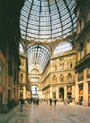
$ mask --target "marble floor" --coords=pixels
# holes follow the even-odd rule
[[[55,107],[54,103],[51,105],[53,106],[51,106],[45,102],[42,103],[39,103],[39,105],[31,104],[29,104],[27,110],[23,109],[25,110],[22,112],[20,111],[20,107],[18,107],[18,109],[11,116],[6,123],[90,123],[90,107],[85,107],[77,105],[72,104],[68,105],[63,105],[65,104],[58,102],[60,103],[57,103]],[[2,123],[1,119],[0,122],[1,123]]]

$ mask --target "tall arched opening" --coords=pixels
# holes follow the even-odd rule
[[[33,85],[31,88],[31,98],[38,98],[38,94],[39,88],[37,85]]]
[[[59,93],[59,97],[62,102],[64,99],[64,89],[62,88],[60,88]]]

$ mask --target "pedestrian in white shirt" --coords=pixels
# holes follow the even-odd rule
[[[24,101],[25,109],[26,110],[27,110],[28,102],[27,100]]]

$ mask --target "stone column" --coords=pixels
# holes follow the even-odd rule
[[[76,73],[76,77],[75,88],[75,102],[78,102],[78,73]]]
[[[23,86],[23,98],[26,99],[26,86]]]
[[[59,95],[58,91],[59,91],[57,86],[56,88],[56,98],[59,99]]]
[[[11,98],[12,100],[14,95],[12,94],[14,93],[13,90],[13,84],[14,80],[12,76],[11,75],[10,79],[11,91]]]
[[[84,77],[83,90],[83,105],[86,106],[88,102],[87,98],[88,92],[88,88],[87,90],[88,85],[87,80],[87,69],[88,68],[84,69]]]
[[[50,87],[50,98],[52,98],[52,87]]]
[[[5,100],[9,99],[8,98],[8,63],[7,61],[5,68],[5,75],[6,73],[5,77],[6,79],[5,82],[6,80],[5,85],[6,83],[5,90]]]
[[[64,100],[68,99],[67,98],[67,86],[65,86],[64,89]]]
[[[72,86],[72,98],[75,98],[75,86]]]

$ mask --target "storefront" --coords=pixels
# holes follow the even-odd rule
[[[3,91],[3,86],[0,85],[0,114],[2,111],[2,103]]]
[[[80,84],[79,87],[79,93],[78,104],[80,104],[80,100],[82,100],[81,102],[83,101],[83,85],[84,84]],[[82,104],[83,103],[81,103],[81,104]]]
[[[3,85],[2,87],[3,81],[3,68],[0,64],[0,114],[2,111],[2,101],[3,89]]]
[[[88,106],[90,106],[90,82],[88,85]]]

